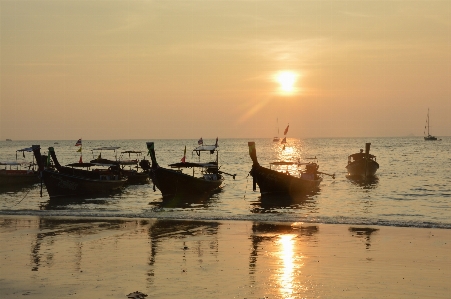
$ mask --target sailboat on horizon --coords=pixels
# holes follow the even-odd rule
[[[429,128],[430,123],[429,120],[429,107],[428,110],[426,122],[424,134],[425,135],[424,138],[425,141],[436,141],[437,139],[437,137],[430,135]],[[427,137],[426,134],[426,128],[427,130]]]
[[[279,134],[278,117],[277,120],[277,136],[275,137],[273,137],[273,142],[278,142],[280,141]]]

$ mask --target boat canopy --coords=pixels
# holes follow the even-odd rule
[[[192,151],[194,151],[198,152],[203,151],[208,151],[213,152],[218,150],[216,145],[202,145],[197,147]]]
[[[131,165],[139,163],[137,159],[130,159],[126,160],[121,158],[125,155],[123,154],[128,154],[128,157],[131,157],[131,154],[137,154],[135,155],[140,156],[142,155],[142,151],[126,150],[128,151],[122,151],[119,159],[119,163],[122,165]]]
[[[32,152],[33,151],[31,147],[27,148],[25,148],[17,150],[17,152]]]
[[[301,162],[296,164],[301,165],[307,165],[316,164],[318,163],[312,162]]]
[[[271,162],[270,165],[281,166],[297,165],[299,164],[298,162],[288,161],[279,161],[275,162]]]
[[[65,166],[74,167],[91,167],[96,165],[97,164],[89,163],[72,163]]]
[[[137,159],[125,160],[112,160],[100,158],[98,158],[90,161],[90,163],[93,163],[97,165],[124,165],[122,166],[129,165],[135,165],[139,162],[138,161]]]
[[[182,163],[184,162],[178,162],[180,163],[169,164],[170,167],[175,168],[184,168],[199,167],[204,168],[213,167],[217,167],[217,165],[213,163],[196,163],[188,162]]]
[[[121,157],[124,154],[128,154],[129,158],[131,155],[132,154],[136,154],[138,156],[142,155],[142,151],[137,151],[130,150],[126,151],[122,151],[121,153]]]
[[[112,167],[117,166],[117,164],[113,164],[101,163],[89,163],[94,165],[92,166],[97,166],[108,167]]]
[[[16,160],[18,159],[17,154],[18,156],[18,152],[22,152],[22,155],[24,159],[25,157],[25,152],[33,152],[32,147],[27,147],[29,148],[25,148],[17,150],[16,151]],[[34,160],[34,155],[33,157],[33,162]]]
[[[120,148],[121,147],[98,147],[100,148],[96,148],[92,149],[92,151],[97,150],[116,150]]]

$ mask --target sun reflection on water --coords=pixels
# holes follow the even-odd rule
[[[283,298],[294,298],[293,296],[296,292],[295,288],[296,283],[295,280],[295,276],[296,271],[300,264],[298,259],[302,259],[302,256],[294,256],[295,248],[294,244],[296,235],[291,234],[281,235],[278,243],[280,246],[279,257],[280,257],[282,266],[280,270],[281,272],[279,278],[280,292]]]
[[[273,153],[275,157],[273,160],[276,161],[289,161],[296,162],[303,159],[302,158],[303,145],[298,139],[292,138],[287,138],[287,144],[274,143],[272,147]],[[296,165],[289,166],[284,166],[274,170],[284,171],[283,172],[287,171],[294,175],[298,175],[298,169]]]
[[[287,138],[287,142],[286,144],[282,144],[278,143],[273,144],[273,150],[276,155],[277,159],[281,161],[294,161],[300,158],[302,150],[303,145],[302,144],[298,139],[292,138]]]

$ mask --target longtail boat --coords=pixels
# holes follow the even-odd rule
[[[14,185],[29,185],[39,183],[39,179],[37,173],[35,170],[34,156],[33,158],[33,162],[19,161],[17,159],[17,153],[21,151],[25,158],[25,152],[32,152],[32,148],[24,148],[16,151],[16,161],[0,161],[0,186],[4,187]]]
[[[144,171],[139,171],[139,164],[140,162],[138,158],[143,153],[140,151],[134,151],[130,150],[121,152],[120,158],[117,158],[116,150],[121,147],[101,147],[99,148],[92,149],[92,152],[96,151],[100,151],[98,157],[89,162],[99,166],[103,165],[118,164],[121,168],[123,175],[127,177],[127,184],[133,185],[136,184],[147,184],[150,180],[149,173]],[[115,156],[114,160],[102,158],[101,152],[105,150],[112,150],[115,152]],[[136,159],[131,159],[130,157],[132,153],[138,157]],[[128,154],[128,159],[124,158],[124,154]]]
[[[200,152],[210,152],[210,154],[216,154],[216,160],[211,162],[204,163],[198,162],[185,162],[183,157],[182,162],[167,165],[171,168],[164,168],[158,165],[156,158],[154,147],[154,142],[146,142],[147,146],[152,163],[150,169],[150,174],[155,190],[155,186],[161,191],[163,198],[167,198],[177,196],[193,196],[210,194],[220,189],[220,187],[224,180],[223,174],[232,175],[235,179],[235,175],[233,175],[220,171],[218,165],[218,148],[217,141],[215,145],[201,145],[192,150],[197,153],[200,158]],[[189,171],[193,172],[189,174],[184,172],[184,170]]]
[[[57,158],[53,147],[49,147],[49,154],[47,163],[44,163],[41,154],[39,145],[33,145],[32,147],[35,158],[38,164],[38,171],[41,178],[45,185],[50,198],[73,196],[81,196],[102,194],[106,194],[111,192],[120,190],[127,183],[127,178],[122,175],[119,165],[115,164],[111,164],[107,169],[94,169],[90,170],[90,168],[97,165],[90,163],[73,163],[66,166],[61,166]],[[50,157],[53,161],[54,167],[50,167]],[[87,170],[83,169],[78,168],[87,168]]]
[[[379,169],[379,165],[376,161],[376,156],[369,154],[371,143],[366,143],[365,152],[364,154],[362,148],[359,153],[356,153],[348,156],[348,163],[346,167],[349,177],[364,178],[373,177],[378,169]]]
[[[145,159],[139,160],[139,158],[143,153],[140,151],[135,151],[129,150],[127,151],[123,151],[118,161],[124,174],[128,179],[128,184],[147,184],[150,180],[150,176],[148,171],[139,171],[140,166],[144,163],[146,164],[149,162]],[[125,159],[123,154],[128,154],[129,158],[132,153],[138,157],[135,159]]]
[[[319,167],[318,162],[307,162],[303,163],[298,161],[281,161],[271,162],[269,169],[260,165],[257,158],[255,142],[248,142],[249,154],[253,163],[250,174],[253,178],[253,190],[256,191],[256,186],[258,185],[261,194],[276,194],[278,193],[293,196],[299,194],[315,191],[319,186],[322,180],[322,175],[331,175],[334,179],[336,175],[332,175],[318,171]],[[297,169],[298,173],[289,172],[288,167]],[[284,171],[280,171],[277,167],[284,166],[288,168]]]

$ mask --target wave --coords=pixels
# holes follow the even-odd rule
[[[23,210],[4,210],[0,212],[0,216],[25,216],[48,217],[106,218],[143,219],[176,220],[207,221],[244,221],[298,223],[300,222],[314,224],[354,225],[369,226],[384,226],[395,227],[418,228],[451,229],[451,223],[431,222],[422,221],[402,220],[397,221],[385,219],[357,218],[347,217],[299,217],[299,215],[279,214],[258,214],[240,215],[220,216],[216,215],[186,214],[162,212],[126,213],[118,211],[118,212],[101,213],[90,210],[85,212],[78,213],[77,215],[68,211],[60,210],[43,211]]]

